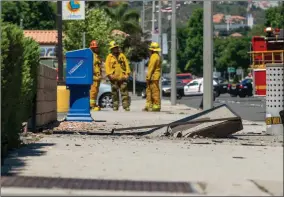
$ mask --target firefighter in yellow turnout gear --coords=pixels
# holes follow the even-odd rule
[[[98,54],[99,51],[98,44],[94,39],[90,44],[90,48],[93,52],[94,56],[93,68],[93,83],[91,87],[90,94],[90,107],[93,109],[91,110],[100,111],[100,108],[101,107],[97,106],[96,101],[98,94],[100,85],[101,77],[102,70],[101,69],[102,62]]]
[[[125,111],[130,111],[130,104],[127,86],[127,82],[131,71],[126,57],[124,54],[119,51],[119,46],[114,42],[116,41],[111,41],[110,43],[110,47],[111,53],[107,56],[105,64],[105,69],[106,75],[109,79],[111,83],[112,90],[113,108],[114,111],[117,111],[119,107],[119,89],[121,94],[122,100],[122,105]]]
[[[142,110],[147,111],[160,111],[161,107],[161,103],[160,92],[159,82],[161,75],[161,59],[159,53],[161,50],[158,43],[156,42],[152,42],[149,48],[151,54],[150,59],[148,65],[148,70],[146,78],[147,85],[146,90],[146,105],[144,109]]]

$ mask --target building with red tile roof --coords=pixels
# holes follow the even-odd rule
[[[230,36],[233,37],[242,37],[242,34],[236,32],[236,33],[231,34]]]
[[[53,45],[57,44],[57,30],[24,30],[24,34],[26,37],[30,37],[32,38],[40,44],[42,45],[42,44],[46,45],[45,44]]]
[[[33,39],[37,42],[39,43],[41,51],[39,55],[45,57],[50,56],[54,56],[55,54],[55,46],[56,46],[58,42],[57,35],[57,30],[24,30],[24,35],[25,37],[29,37]]]

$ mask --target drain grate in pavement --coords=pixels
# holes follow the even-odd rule
[[[87,190],[103,190],[126,191],[133,191],[156,192],[160,192],[183,193],[195,193],[195,192],[190,183],[184,182],[166,182],[144,181],[115,180],[88,179],[82,179],[62,178],[40,177],[35,177],[13,176],[1,176],[1,187],[13,187],[36,188],[45,188],[49,189],[54,188],[68,189]]]

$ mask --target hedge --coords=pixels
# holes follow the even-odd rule
[[[20,141],[19,134],[22,129],[22,123],[27,121],[31,115],[33,106],[33,99],[36,95],[37,79],[37,68],[39,64],[39,53],[40,55],[39,45],[34,41],[29,38],[25,38],[22,30],[15,25],[2,22],[1,37],[1,76],[2,100],[1,104],[2,110],[1,123],[1,135],[2,139],[1,148],[2,150],[16,148],[20,145]]]

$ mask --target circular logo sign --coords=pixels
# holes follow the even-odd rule
[[[72,0],[67,3],[67,8],[69,11],[75,13],[73,12],[78,12],[80,9],[80,2],[75,0]]]

